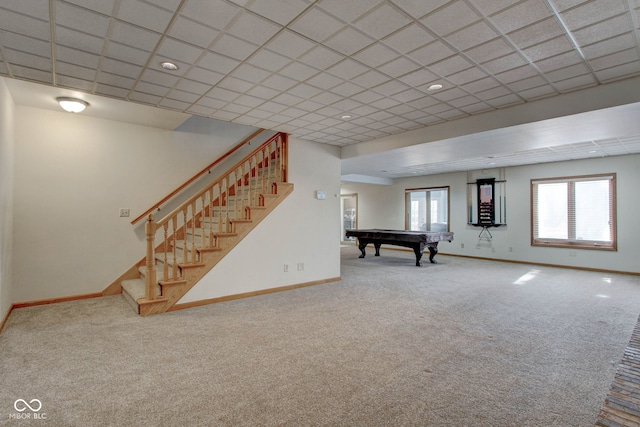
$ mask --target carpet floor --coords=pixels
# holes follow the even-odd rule
[[[146,317],[136,316],[121,295],[13,310],[0,337],[0,425],[113,426],[147,425],[166,426],[594,426],[640,312],[640,277],[451,257],[437,255],[438,263],[415,267],[413,253],[382,249],[382,256],[359,259],[356,247],[343,247],[342,253],[342,281]]]

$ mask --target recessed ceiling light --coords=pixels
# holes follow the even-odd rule
[[[178,69],[179,68],[175,63],[167,61],[163,61],[165,62],[161,62],[160,65],[163,69],[171,71],[174,71]]]
[[[428,91],[433,91],[437,90],[442,89],[443,85],[441,84],[433,84],[428,87]]]
[[[593,154],[598,153],[598,150],[592,150],[588,151],[588,154]]]
[[[347,114],[343,115],[340,117],[345,120],[352,118],[352,116]]]
[[[76,98],[64,97],[59,97],[55,99],[63,109],[68,112],[77,113],[82,112],[89,104],[88,102]]]

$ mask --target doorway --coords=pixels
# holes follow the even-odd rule
[[[342,215],[341,224],[341,242],[354,242],[355,238],[345,236],[346,231],[349,230],[357,229],[357,213],[358,205],[357,198],[358,196],[356,192],[352,194],[341,194],[341,211]]]

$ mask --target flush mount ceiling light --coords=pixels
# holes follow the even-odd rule
[[[443,85],[441,84],[433,84],[428,87],[428,91],[433,91],[437,90],[442,89]]]
[[[59,97],[55,99],[63,109],[68,112],[77,113],[81,112],[90,104],[87,102],[76,98],[64,97]]]
[[[161,62],[160,65],[163,69],[170,71],[174,71],[178,69],[179,68],[175,63],[168,61],[163,61],[165,62]]]

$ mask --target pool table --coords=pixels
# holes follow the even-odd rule
[[[416,260],[416,266],[422,266],[421,259],[425,248],[428,248],[430,253],[429,260],[432,263],[436,263],[434,257],[437,253],[438,242],[443,241],[447,241],[451,242],[453,239],[453,232],[434,232],[399,230],[370,229],[362,229],[358,230],[350,230],[346,231],[346,237],[354,237],[358,239],[358,246],[361,252],[360,259],[366,256],[365,248],[369,243],[373,243],[375,250],[375,256],[380,256],[380,245],[387,244],[412,248],[415,254]]]

